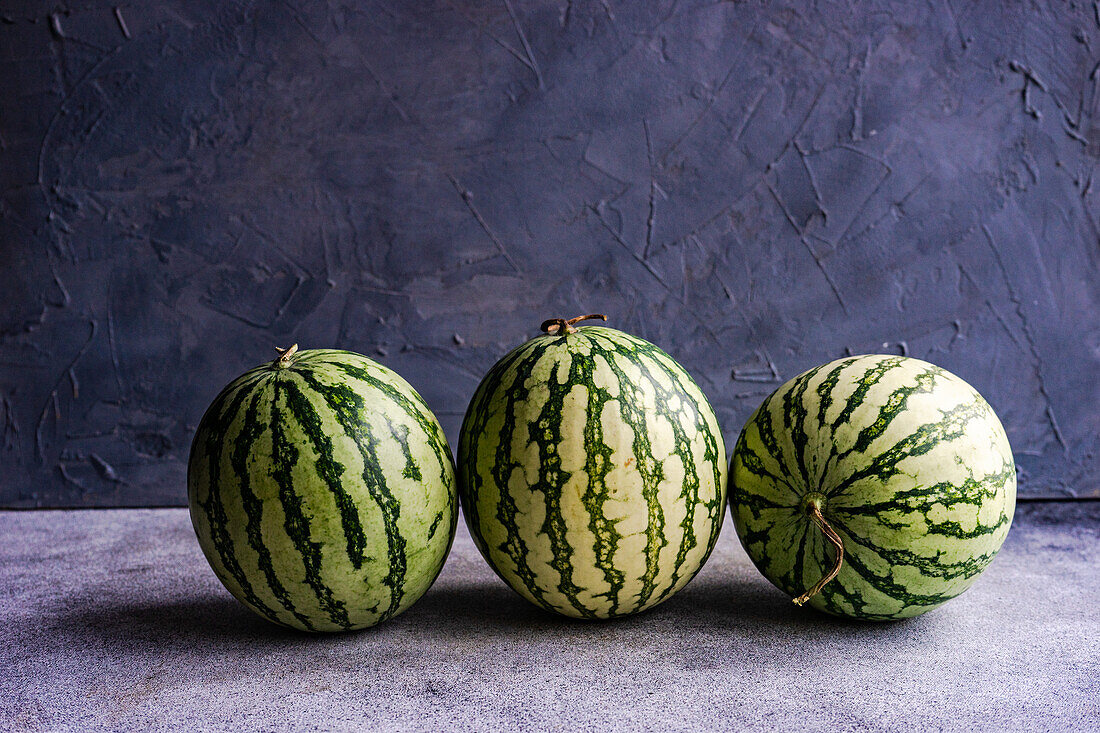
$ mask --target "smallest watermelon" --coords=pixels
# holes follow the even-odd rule
[[[201,420],[193,442],[188,469],[188,495],[192,521],[202,549],[219,579],[241,603],[273,623],[308,631],[341,631],[370,627],[407,609],[425,592],[440,572],[454,537],[457,518],[457,495],[451,453],[436,418],[413,388],[393,371],[363,356],[347,351],[323,350],[298,351],[294,345],[273,362],[250,370],[223,389]]]

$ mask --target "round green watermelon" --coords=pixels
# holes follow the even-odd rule
[[[244,605],[276,624],[309,631],[341,631],[370,627],[407,609],[428,589],[442,568],[453,539],[457,520],[457,497],[451,453],[436,418],[413,388],[393,371],[359,354],[334,350],[297,351],[293,346],[272,363],[254,368],[225,387],[200,421],[191,449],[188,472],[188,493],[191,518],[202,549],[221,582]]]
[[[736,530],[750,558],[771,582],[799,602],[838,616],[877,620],[912,617],[939,606],[967,589],[994,557],[1008,533],[1015,505],[1016,479],[1014,461],[1004,429],[988,403],[964,380],[928,362],[899,356],[865,355],[838,360],[808,371],[787,382],[767,398],[744,427],[731,459],[729,500]]]
[[[457,464],[463,512],[477,547],[499,576],[525,599],[549,611],[584,619],[610,618],[639,612],[666,600],[693,578],[711,553],[723,522],[726,478],[725,449],[714,413],[703,393],[679,364],[653,344],[609,327],[572,327],[574,321],[549,320],[543,328],[551,332],[534,338],[509,353],[492,368],[475,393],[461,429]]]

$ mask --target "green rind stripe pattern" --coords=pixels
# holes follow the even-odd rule
[[[725,506],[725,450],[713,410],[695,383],[677,363],[653,344],[610,328],[589,326],[571,334],[537,337],[509,353],[489,372],[474,395],[459,436],[458,473],[464,513],[476,545],[500,577],[524,597],[544,609],[577,618],[594,619],[629,615],[661,603],[691,580],[709,556],[720,531]]]
[[[731,461],[729,502],[737,532],[750,557],[769,580],[792,597],[804,592],[832,568],[835,550],[808,516],[805,502],[811,494],[822,500],[824,516],[845,543],[842,572],[808,603],[832,614],[874,620],[911,617],[936,607],[964,591],[993,558],[1007,535],[1015,505],[1016,474],[1008,438],[992,409],[969,384],[935,365],[907,357],[868,355],[838,360],[798,375],[767,398],[742,430]]]
[[[269,414],[262,423],[259,412],[263,393],[255,390],[251,395],[242,428],[232,446],[231,467],[238,478],[240,498],[247,517],[246,529],[249,546],[256,554],[258,565],[269,588],[282,607],[288,612],[307,630],[315,630],[308,616],[296,610],[294,603],[275,570],[270,550],[264,543],[262,530],[263,504],[252,489],[248,466],[250,451],[272,421]]]
[[[274,623],[309,631],[335,631],[365,628],[396,615],[416,601],[438,576],[453,540],[459,509],[452,457],[438,422],[413,388],[389,369],[350,351],[315,350],[298,353],[288,367],[259,366],[233,382],[218,396],[201,421],[192,446],[187,482],[192,519],[200,544],[219,579],[244,604]]]

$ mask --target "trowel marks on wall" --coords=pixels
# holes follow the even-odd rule
[[[1008,11],[1000,4],[843,3],[824,9],[750,3],[517,2],[361,4],[335,11],[321,4],[162,2],[152,7],[93,2],[77,7],[33,2],[0,18],[0,165],[4,178],[0,239],[0,502],[6,506],[179,504],[184,500],[185,458],[197,420],[223,384],[289,343],[360,350],[408,377],[441,418],[452,441],[473,389],[489,366],[549,317],[604,311],[615,326],[663,346],[694,375],[717,408],[728,446],[759,401],[787,377],[846,353],[898,352],[930,360],[966,378],[988,398],[1009,430],[1025,496],[1100,496],[1100,243],[1098,20],[1091,7]]]

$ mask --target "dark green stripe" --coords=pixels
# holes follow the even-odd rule
[[[355,501],[344,488],[341,477],[347,468],[335,459],[335,448],[331,439],[325,432],[322,421],[309,397],[292,380],[288,379],[283,382],[288,407],[293,417],[300,425],[316,456],[315,466],[317,474],[332,494],[340,516],[342,530],[345,538],[347,555],[354,568],[360,569],[364,560],[366,540]]]
[[[838,361],[818,385],[816,391],[819,400],[817,418],[817,424],[821,426],[827,425],[827,413],[833,403],[833,393],[839,382],[842,371],[858,361],[860,357],[854,357]]]
[[[669,582],[657,597],[657,604],[668,597],[679,583],[681,570],[689,552],[700,544],[695,532],[695,513],[701,503],[707,512],[711,528],[706,549],[695,572],[705,563],[716,543],[721,527],[725,506],[721,496],[722,474],[726,467],[719,457],[718,441],[722,438],[710,426],[703,411],[712,409],[702,392],[683,368],[674,368],[665,360],[672,361],[659,347],[629,335],[605,329],[585,330],[585,334],[592,341],[594,349],[601,351],[610,362],[616,354],[635,362],[643,372],[655,394],[655,412],[667,420],[673,433],[675,445],[673,452],[680,457],[685,472],[680,494],[685,501],[686,513],[680,524],[682,535]],[[703,463],[708,463],[713,474],[715,496],[705,503],[700,500],[701,481],[691,444],[692,436],[676,418],[676,412],[671,406],[675,400],[682,406],[694,406],[696,435],[702,436],[704,443]],[[621,388],[632,383],[621,370],[617,374]],[[657,378],[658,373],[667,378],[672,387],[666,389]],[[685,388],[688,384],[695,386],[698,396],[689,394]],[[649,601],[649,595],[640,602]]]
[[[913,394],[930,392],[933,388],[935,379],[945,372],[934,366],[916,375],[915,384],[901,385],[889,395],[871,424],[860,431],[851,447],[842,451],[835,440],[830,442],[828,456],[824,462],[819,489],[827,494],[831,491],[829,486],[832,469],[842,460],[855,453],[866,451],[874,440],[884,434],[894,419],[904,412],[908,398]],[[867,370],[861,377],[853,398],[861,402],[847,402],[840,414],[830,427],[832,433],[850,419],[870,389],[876,384],[892,369],[904,363],[901,357],[886,359]],[[841,365],[836,371],[848,366],[850,362]]]
[[[470,406],[462,431],[460,454],[464,460],[460,472],[465,509],[471,518],[472,533],[488,558],[491,550],[501,552],[511,559],[516,569],[516,576],[537,604],[549,611],[558,611],[538,585],[536,575],[527,561],[527,548],[521,536],[516,519],[518,509],[508,490],[508,481],[512,470],[520,467],[511,457],[511,443],[516,427],[513,417],[516,406],[528,397],[526,383],[538,361],[553,343],[551,339],[536,339],[513,351],[487,375]],[[497,504],[495,518],[505,530],[505,540],[494,548],[485,546],[482,521],[477,512],[479,488],[486,478],[493,480],[499,490],[500,500]],[[480,440],[488,440],[496,450],[489,477],[483,477],[477,469],[477,459]],[[507,395],[503,401],[504,422],[500,435],[486,435],[485,426],[494,413],[500,395]],[[510,380],[504,379],[512,372]],[[501,575],[509,583],[513,582]]]
[[[383,415],[392,436],[398,444],[405,460],[405,465],[402,471],[402,477],[415,481],[422,481],[423,477],[420,469],[413,455],[409,440],[410,428],[406,425],[395,422]]]
[[[257,596],[236,556],[233,541],[228,532],[228,518],[223,504],[221,463],[226,433],[238,416],[244,402],[251,392],[250,388],[259,378],[246,375],[228,387],[219,395],[201,422],[195,438],[196,445],[201,445],[208,461],[209,493],[205,501],[198,504],[206,516],[211,533],[211,539],[222,565],[241,589],[247,603],[272,622],[283,625],[274,610],[269,607]]]
[[[285,377],[280,375],[274,379],[274,407],[272,411],[271,425],[273,448],[271,475],[279,488],[279,496],[285,516],[284,529],[301,556],[305,571],[305,582],[314,592],[321,608],[333,623],[344,628],[351,628],[345,604],[334,597],[332,590],[325,585],[321,577],[322,543],[311,541],[309,522],[304,510],[304,502],[295,490],[292,471],[299,458],[299,451],[287,434],[284,411],[280,409],[280,399],[286,394]]]
[[[233,472],[239,482],[242,499],[247,517],[246,530],[250,547],[257,553],[259,566],[263,573],[271,592],[283,607],[290,613],[308,630],[315,630],[309,618],[296,609],[288,592],[278,577],[274,567],[271,554],[263,539],[262,527],[263,504],[251,487],[251,473],[249,464],[254,445],[267,429],[259,421],[259,406],[262,399],[269,397],[261,387],[254,390],[243,420],[242,428],[234,442],[230,459]]]
[[[792,507],[774,504],[763,499],[750,504],[738,502],[735,511],[740,511],[743,507],[748,508],[752,511],[753,517],[752,526],[745,524],[741,526],[740,537],[744,545],[757,545],[764,549],[774,541],[775,525],[780,522],[787,522],[794,518],[799,518],[803,515],[791,515]],[[776,512],[775,518],[769,522],[764,519],[764,512]]]
[[[488,557],[488,550],[481,538],[482,521],[479,513],[478,500],[483,478],[477,469],[477,446],[479,441],[488,438],[485,434],[485,427],[491,416],[494,391],[504,374],[528,353],[528,344],[524,344],[510,352],[493,366],[479,385],[467,409],[460,431],[458,447],[457,475],[464,513],[473,538],[480,551]]]
[[[610,391],[604,386],[595,385],[594,374],[596,366],[594,357],[584,358],[574,355],[574,366],[580,373],[575,377],[587,386],[588,397],[584,430],[584,441],[586,448],[585,470],[588,480],[585,491],[581,498],[589,516],[588,528],[595,538],[594,550],[596,566],[601,572],[610,589],[603,595],[609,602],[608,616],[618,615],[621,602],[621,593],[625,583],[625,574],[615,566],[615,555],[623,537],[616,527],[616,523],[606,517],[604,506],[611,495],[605,479],[613,468],[613,450],[606,444],[601,417],[604,407],[612,398]]]
[[[669,423],[674,439],[673,453],[681,459],[684,475],[680,493],[685,502],[685,515],[681,521],[681,540],[669,581],[657,598],[657,604],[669,597],[679,583],[682,569],[690,551],[700,544],[695,532],[695,513],[702,503],[712,527],[702,561],[693,571],[697,571],[710,554],[721,525],[721,512],[725,511],[721,496],[721,472],[723,468],[717,454],[717,442],[720,438],[711,430],[702,411],[709,408],[709,404],[698,404],[694,396],[687,393],[683,386],[684,382],[691,382],[690,376],[681,370],[674,371],[658,357],[662,353],[655,345],[641,351],[645,358],[638,358],[638,366],[649,367],[642,372],[653,371],[666,376],[673,388],[667,390],[657,379],[649,378],[656,395],[656,414]],[[714,474],[715,497],[707,502],[701,502],[700,493],[702,485],[691,445],[692,437],[680,422],[672,404],[676,399],[684,407],[691,405],[697,434],[704,438],[703,462],[709,464]]]
[[[763,479],[767,479],[773,482],[778,486],[786,487],[791,493],[795,504],[797,504],[798,498],[803,492],[797,489],[786,480],[770,472],[763,463],[763,459],[750,446],[742,433],[742,437],[735,448],[735,464],[740,463],[748,473]],[[741,493],[738,486],[731,484],[731,492],[737,492],[738,497],[748,497],[752,495]]]
[[[438,465],[438,476],[442,485],[450,489],[453,485],[454,462],[443,431],[431,410],[415,392],[409,394],[384,380],[371,374],[367,368],[356,366],[347,362],[336,362],[329,364],[338,370],[364,383],[393,402],[402,413],[410,416],[426,437]],[[412,459],[406,430],[405,437],[399,440],[407,460],[405,471],[409,473],[408,477],[417,477],[422,470]],[[457,517],[457,495],[455,491],[448,491],[448,505],[453,524]],[[367,358],[352,354],[357,358],[369,363]]]
[[[962,577],[973,577],[986,567],[995,553],[968,558],[959,562],[946,562],[939,556],[927,557],[904,548],[888,548],[877,545],[864,537],[851,534],[845,529],[845,546],[859,546],[879,556],[892,567],[909,566],[925,576],[947,580],[952,580]],[[839,522],[841,529],[845,528],[844,522]],[[846,558],[852,553],[846,553]]]
[[[429,528],[427,539],[429,541],[433,539],[438,528],[444,517],[444,512],[439,510],[436,514]]]
[[[549,538],[552,555],[550,565],[560,574],[557,589],[583,617],[594,619],[595,615],[579,598],[579,592],[584,589],[573,582],[572,547],[567,536],[567,525],[561,506],[563,489],[570,476],[562,467],[558,448],[562,442],[562,412],[564,401],[578,377],[583,359],[580,355],[570,354],[570,372],[562,385],[557,375],[562,364],[559,360],[552,367],[547,384],[550,394],[538,416],[527,424],[531,441],[538,445],[539,455],[538,481],[531,489],[542,493],[546,509],[545,518],[539,530]]]
[[[890,357],[879,360],[862,374],[857,386],[851,395],[846,397],[844,407],[829,427],[834,434],[836,429],[850,420],[855,410],[861,407],[870,389],[874,386],[892,369],[904,365],[905,357]],[[864,357],[857,357],[854,361],[858,361]]]
[[[642,493],[647,505],[648,515],[645,556],[646,570],[641,579],[642,585],[632,611],[646,604],[656,590],[656,578],[659,572],[659,553],[669,543],[665,533],[666,520],[659,496],[660,483],[665,479],[661,463],[653,455],[646,422],[647,412],[642,406],[644,399],[644,392],[618,364],[616,360],[620,358],[634,361],[633,355],[612,339],[608,339],[613,348],[603,351],[621,389],[618,401],[620,417],[633,431],[632,453],[637,470],[642,480]],[[646,379],[652,389],[654,385],[652,379]]]
[[[390,606],[380,614],[380,621],[394,615],[400,608],[407,565],[406,542],[399,529],[400,503],[389,488],[377,454],[378,441],[366,416],[368,412],[364,397],[346,383],[326,384],[320,381],[315,370],[302,365],[293,371],[303,382],[322,399],[346,435],[352,440],[361,456],[363,465],[362,476],[364,486],[378,507],[386,535],[388,558],[388,572],[382,582],[390,590]],[[320,429],[319,417],[316,425]]]
[[[903,459],[928,453],[939,444],[961,438],[965,433],[966,424],[972,419],[984,416],[986,408],[984,401],[961,404],[944,413],[941,422],[924,424],[886,450],[870,459],[866,467],[850,474],[827,492],[830,497],[839,497],[858,482],[870,478],[884,482],[900,472],[898,465]]]
[[[773,458],[783,475],[775,478],[790,488],[797,496],[801,496],[806,490],[805,486],[793,475],[777,438],[773,416],[773,402],[780,392],[776,391],[767,397],[751,421],[757,426],[758,434],[762,445],[769,455]],[[751,451],[744,442],[740,443],[744,451]],[[759,464],[763,469],[763,462]]]
[[[862,357],[854,357],[838,361],[835,367],[831,369],[817,386],[816,391],[818,396],[817,429],[822,430],[827,424],[827,414],[834,401],[834,392],[839,383],[843,370],[855,363]],[[828,480],[836,455],[835,439],[831,443],[829,454],[821,465],[816,467],[819,482],[817,486],[817,491],[823,491]],[[830,435],[834,434],[838,425],[831,425],[830,430]]]
[[[809,589],[818,580],[808,580],[806,564],[806,554],[807,544],[813,529],[810,523],[804,522],[800,522],[802,530],[797,550],[795,554],[794,561],[790,572],[792,576],[796,571],[799,575],[797,588],[801,588],[801,591],[795,591],[799,595]],[[815,577],[820,578],[821,574]],[[817,534],[821,534],[819,529]]]
[[[845,552],[845,566],[854,571],[866,583],[898,603],[903,607],[918,606],[933,606],[938,605],[954,597],[958,593],[943,593],[923,594],[913,593],[909,587],[896,582],[889,576],[878,575],[872,570],[854,553]],[[950,579],[961,577],[973,577],[982,571],[991,561],[996,551],[975,557],[964,563],[957,564],[959,571],[953,574],[941,576]],[[865,544],[845,530],[834,526],[847,546]],[[902,558],[905,553],[891,554],[883,557],[889,562],[891,556]],[[829,585],[822,592],[832,592]],[[875,616],[863,614],[869,619]],[[891,618],[887,615],[881,618]]]
[[[658,599],[658,603],[667,598],[678,585],[688,553],[700,544],[695,532],[695,513],[702,503],[711,524],[711,532],[707,539],[707,548],[702,559],[704,563],[712,548],[721,524],[721,514],[724,510],[724,503],[721,498],[721,471],[723,467],[717,453],[717,441],[721,439],[711,430],[702,411],[709,408],[709,403],[700,404],[683,388],[682,383],[691,378],[684,372],[674,372],[650,353],[648,362],[651,367],[667,376],[674,388],[666,390],[654,379],[653,385],[657,392],[657,413],[670,423],[675,443],[673,451],[681,460],[684,472],[681,494],[685,501],[685,515],[680,524],[682,535],[670,581]],[[696,433],[704,438],[704,463],[709,464],[714,474],[715,498],[703,503],[700,497],[702,484],[691,444],[692,436],[682,425],[672,404],[677,397],[682,406],[692,405]]]
[[[852,453],[861,453],[867,450],[873,442],[884,434],[895,418],[906,411],[908,399],[915,394],[930,393],[934,388],[936,378],[944,373],[938,367],[932,367],[916,375],[913,379],[913,383],[898,387],[892,392],[880,408],[874,421],[860,431],[852,447],[838,455],[838,459],[842,460]]]
[[[845,506],[835,506],[831,509],[838,514],[850,517],[856,516],[869,517],[884,524],[890,524],[885,515],[892,513],[910,514],[920,513],[926,524],[928,533],[959,539],[970,539],[994,533],[1011,520],[1003,510],[994,525],[976,524],[974,530],[964,530],[960,523],[951,521],[935,522],[928,518],[926,511],[930,504],[941,504],[949,510],[961,505],[967,505],[979,510],[986,500],[995,499],[1003,489],[1006,482],[1016,474],[1013,464],[1004,461],[1001,471],[978,478],[971,475],[960,483],[942,482],[929,486],[898,492],[888,500]]]
[[[809,437],[807,431],[807,420],[809,413],[804,400],[810,382],[823,367],[816,367],[797,377],[794,385],[783,393],[783,411],[784,427],[790,437],[793,447],[795,462],[800,474],[804,491],[811,491],[820,484],[820,475],[812,476],[808,467],[807,452],[809,448]]]
[[[846,583],[847,578],[842,569],[842,575],[829,584],[815,597],[824,602],[826,609],[840,615],[848,615],[871,620],[884,620],[890,617],[885,615],[875,616],[865,610],[873,604],[864,597],[861,588],[849,587]],[[815,580],[805,576],[803,582],[797,589],[793,588],[789,591],[794,595],[801,594],[807,590],[832,567],[834,560],[826,557],[823,553],[819,557],[815,557],[815,564],[810,572],[816,573]],[[828,541],[821,535],[822,545]],[[848,562],[846,554],[845,562]]]
[[[546,600],[544,591],[539,587],[536,575],[527,561],[527,549],[517,522],[518,509],[509,490],[509,480],[513,469],[524,470],[511,456],[511,444],[516,427],[515,414],[516,405],[527,399],[528,393],[526,383],[544,352],[551,346],[548,342],[531,349],[522,362],[516,365],[515,372],[510,387],[502,383],[500,391],[508,395],[504,407],[504,425],[496,444],[495,457],[491,474],[499,490],[500,500],[497,505],[496,518],[505,530],[505,540],[496,548],[508,555],[515,565],[518,578],[539,604],[548,610],[557,611],[553,604]],[[490,410],[497,394],[486,394],[490,398],[485,407]],[[476,463],[476,448],[471,455]]]
[[[446,506],[444,511],[438,512],[429,529],[427,540],[431,540],[446,518],[447,548],[441,554],[430,580],[434,581],[443,568],[453,542],[458,518],[458,495],[455,485],[455,464],[443,431],[431,410],[421,397],[410,387],[406,390],[387,381],[381,375],[394,375],[390,370],[358,354],[346,352],[341,352],[347,359],[342,361],[329,361],[325,365],[367,384],[369,388],[386,397],[404,414],[410,416],[425,437],[425,442],[435,458],[438,484],[446,489]],[[413,458],[409,441],[410,429],[405,429],[403,437],[398,438],[406,458],[406,465],[402,472],[404,477],[423,482],[427,466],[418,464]],[[404,426],[394,423],[387,418],[391,431]],[[386,619],[398,611],[394,607],[381,617]],[[380,407],[376,412],[385,415],[386,410]],[[380,372],[381,376],[375,376],[372,372]]]

